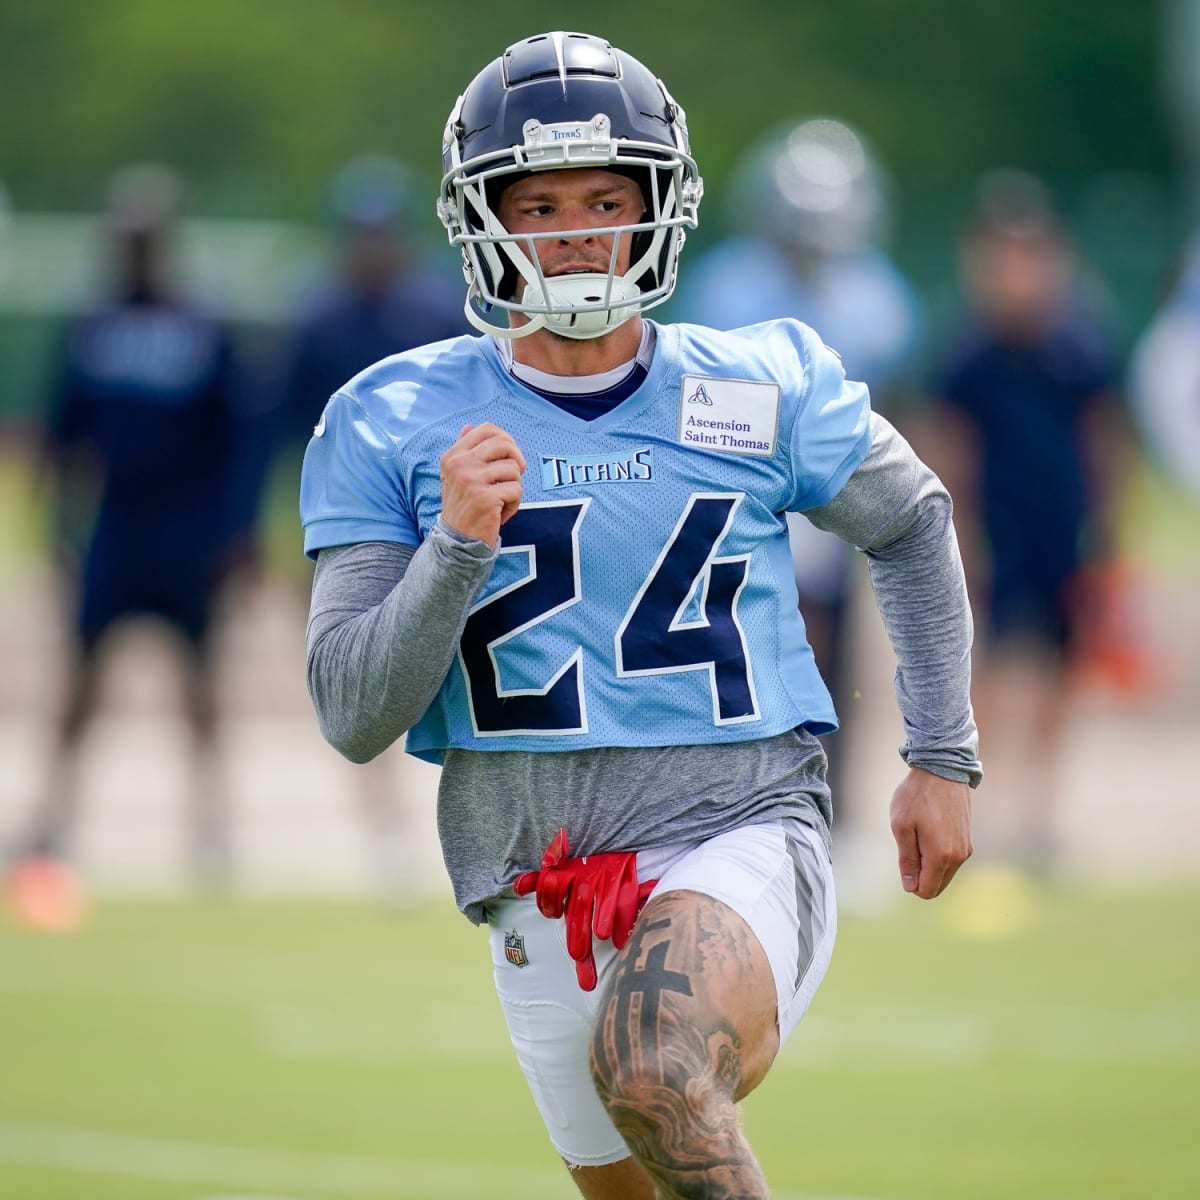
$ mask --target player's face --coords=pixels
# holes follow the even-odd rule
[[[508,231],[515,234],[589,230],[637,223],[644,215],[642,191],[634,180],[599,168],[572,168],[532,174],[507,188],[501,197],[497,216]],[[579,272],[608,273],[615,235],[584,234],[579,236],[539,239],[533,243],[543,270],[548,277]],[[630,264],[632,237],[625,235],[619,238],[617,274],[624,274]]]

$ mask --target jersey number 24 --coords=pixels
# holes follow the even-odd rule
[[[696,493],[690,497],[670,537],[615,630],[612,668],[618,678],[647,677],[702,670],[709,674],[713,724],[724,725],[759,719],[744,634],[737,618],[737,602],[748,575],[749,556],[721,557],[717,555],[743,495]],[[459,659],[465,676],[472,721],[477,736],[574,734],[587,731],[582,646],[578,646],[559,663],[550,663],[551,677],[537,686],[509,688],[502,685],[498,649],[582,600],[579,546],[590,500],[524,504],[504,526],[501,554],[525,553],[529,568],[521,578],[486,597],[470,613],[460,642]],[[620,555],[622,547],[613,544],[606,552]]]

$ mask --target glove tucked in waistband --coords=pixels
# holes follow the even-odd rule
[[[524,896],[534,893],[539,911],[550,919],[566,918],[566,949],[575,962],[578,983],[584,991],[594,990],[598,977],[593,952],[593,937],[611,941],[619,951],[627,943],[636,920],[657,881],[638,882],[635,851],[570,857],[566,829],[560,829],[543,853],[541,869],[522,874],[512,884],[517,895]]]

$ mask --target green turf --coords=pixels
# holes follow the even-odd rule
[[[490,985],[485,940],[442,901],[397,913],[353,903],[110,901],[98,904],[85,931],[63,937],[0,930],[0,1196],[34,1200],[372,1200],[376,1197],[570,1197],[576,1193],[557,1165],[512,1059]],[[1025,893],[970,885],[932,905],[905,901],[883,918],[844,918],[834,965],[808,1017],[764,1086],[744,1105],[745,1122],[779,1196],[867,1197],[875,1200],[1172,1198],[1200,1196],[1200,979],[1194,931],[1200,923],[1200,891],[1142,896],[1087,892]]]

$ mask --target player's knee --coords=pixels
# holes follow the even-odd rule
[[[609,1063],[592,1057],[593,1081],[600,1100],[613,1123],[640,1162],[654,1162],[660,1157],[656,1150],[681,1126],[682,1106],[687,1080],[672,1077],[672,1072],[655,1072],[636,1062]]]
[[[691,1047],[673,1044],[669,1036],[664,1040],[661,1026],[649,1021],[636,1021],[632,1026],[620,1027],[617,1022],[619,1002],[610,1001],[608,1013],[603,1006],[593,1031],[589,1058],[593,1083],[603,1105],[622,1134],[638,1142],[654,1137],[655,1129],[668,1130],[677,1125],[685,1108],[695,1117],[703,1117],[703,1110],[719,1108],[721,1099],[711,1086],[714,1080]]]
[[[611,1047],[600,1047],[594,1038],[590,1055],[590,1064],[593,1084],[602,1102],[610,1113],[633,1106],[638,1108],[645,1107],[652,1098],[655,1088],[666,1084],[662,1074],[648,1068],[641,1055],[635,1056],[614,1054]]]

